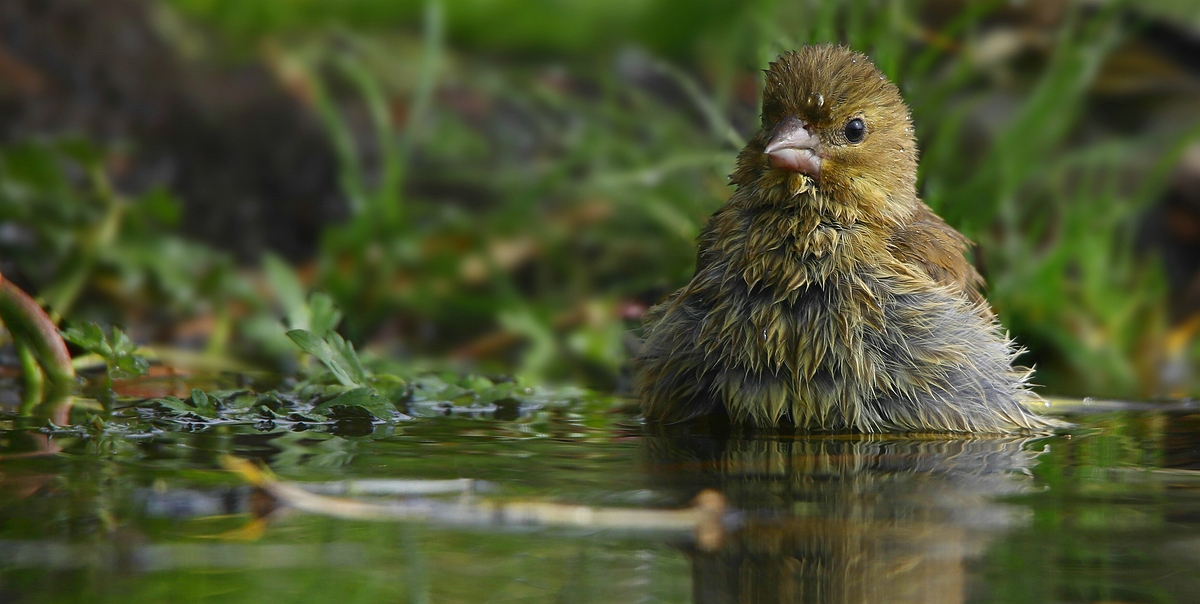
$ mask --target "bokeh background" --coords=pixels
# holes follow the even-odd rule
[[[289,370],[296,359],[280,318],[301,308],[308,291],[328,292],[347,316],[341,331],[360,346],[402,359],[619,391],[641,312],[691,277],[697,230],[731,192],[726,180],[742,142],[757,128],[761,69],[780,52],[814,42],[839,42],[869,54],[900,87],[913,111],[922,155],[920,189],[925,201],[978,244],[973,258],[988,281],[988,296],[1050,394],[1116,397],[1189,396],[1200,392],[1200,59],[1200,2],[976,1],[469,0],[424,2],[368,0],[0,0],[0,273],[29,291],[67,325],[88,321],[120,325],[140,343],[205,359],[213,366]]]

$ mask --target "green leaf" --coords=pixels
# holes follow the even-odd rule
[[[77,327],[71,327],[66,329],[61,332],[62,337],[68,341],[90,352],[104,356],[100,351],[105,350],[105,337],[102,330],[99,325],[90,322]]]
[[[215,419],[217,415],[215,405],[202,390],[193,389],[191,398],[184,400],[171,396],[149,400],[141,405],[146,406],[157,406],[178,415],[190,415],[206,419]]]
[[[137,201],[138,207],[149,216],[166,226],[178,226],[183,211],[180,202],[166,189],[162,187],[155,187],[141,196]]]
[[[149,362],[142,356],[138,354],[136,344],[119,328],[113,327],[110,336],[106,336],[99,325],[90,322],[77,327],[72,327],[62,331],[61,334],[64,339],[104,359],[109,376],[113,378],[127,378],[146,374],[149,368]]]
[[[459,385],[465,388],[471,389],[478,393],[481,393],[492,388],[496,385],[491,380],[486,377],[478,375],[471,375],[469,374],[459,379]]]
[[[57,157],[44,145],[29,141],[11,146],[3,151],[3,164],[6,178],[26,185],[38,190],[47,191],[64,188],[67,184]]]
[[[392,403],[375,392],[373,388],[363,387],[348,391],[331,400],[316,406],[312,411],[332,418],[361,418],[368,417],[389,420],[395,407]]]
[[[351,344],[347,342],[337,333],[331,332],[324,338],[319,337],[309,331],[296,329],[287,332],[288,337],[304,351],[314,356],[324,364],[341,384],[348,386],[366,386],[366,373]]]
[[[305,289],[296,273],[288,263],[280,257],[274,254],[266,254],[263,259],[263,265],[264,273],[269,284],[276,295],[282,310],[288,320],[288,325],[294,329],[310,329],[310,318],[308,309],[305,304],[304,295]]]
[[[412,397],[412,389],[409,383],[398,376],[387,374],[383,374],[375,373],[371,379],[371,384],[374,390],[389,400],[396,402],[406,401]]]
[[[311,295],[308,303],[310,320],[309,328],[311,332],[320,337],[324,337],[335,329],[342,319],[342,314],[336,307],[331,297],[327,294],[318,292]]]
[[[267,395],[261,395],[249,390],[242,390],[240,391],[226,391],[210,393],[209,397],[217,401],[221,410],[227,412],[245,412],[257,409],[260,404],[265,400],[271,400]]]
[[[104,162],[104,152],[89,140],[83,137],[68,137],[58,141],[56,146],[63,154],[87,168],[98,167]]]
[[[191,401],[196,413],[205,417],[216,417],[216,414],[218,401],[206,393],[202,390],[193,388],[191,392]]]
[[[341,335],[335,332],[329,332],[325,339],[336,352],[340,361],[344,367],[346,367],[356,384],[363,385],[367,384],[367,373],[358,356],[352,344],[344,339]]]

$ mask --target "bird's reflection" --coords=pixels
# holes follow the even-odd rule
[[[964,602],[969,595],[968,564],[982,554],[990,535],[1019,521],[1017,508],[996,502],[995,497],[1015,493],[1030,486],[1027,476],[1038,447],[1027,438],[969,438],[832,435],[781,436],[736,434],[714,436],[680,433],[647,436],[648,472],[659,488],[673,489],[683,498],[704,488],[718,488],[742,514],[740,526],[717,552],[691,552],[695,602],[945,603]]]

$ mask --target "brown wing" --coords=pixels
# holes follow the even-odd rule
[[[984,279],[963,255],[972,243],[968,239],[947,224],[924,204],[920,204],[919,208],[911,221],[895,230],[890,239],[890,246],[895,256],[902,261],[920,268],[936,282],[957,289],[973,303],[980,303],[987,308],[985,299],[980,290]]]

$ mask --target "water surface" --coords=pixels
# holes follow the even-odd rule
[[[620,400],[586,397],[559,405],[462,409],[432,403],[397,422],[187,422],[132,408],[116,411],[107,422],[54,431],[10,417],[0,436],[0,602],[318,601],[365,602],[1200,602],[1200,415],[1184,404],[1168,407],[1107,405],[1073,414],[1071,433],[1041,438],[952,438],[925,436],[715,435],[701,431],[648,435]],[[307,483],[380,478],[439,479],[472,478],[487,481],[482,493],[427,498],[448,506],[468,498],[645,509],[682,508],[705,488],[722,492],[730,506],[721,547],[705,550],[687,533],[507,527],[449,527],[436,524],[356,521],[284,510],[220,465],[225,454],[263,462],[283,480]]]

